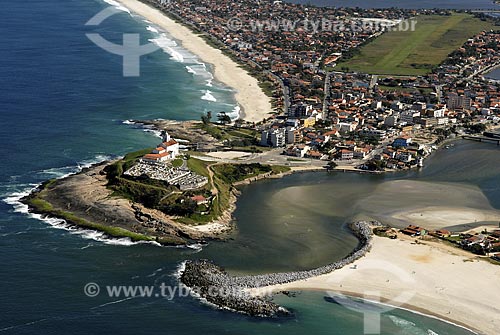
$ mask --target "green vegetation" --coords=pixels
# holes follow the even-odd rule
[[[234,148],[247,148],[246,150],[240,150],[242,151],[257,152],[261,152],[260,149],[254,148],[249,148],[254,146],[258,144],[259,140],[257,132],[255,130],[222,125],[218,125],[211,123],[207,121],[207,116],[201,117],[206,120],[199,125],[198,124],[198,128],[203,130],[210,135],[216,139],[222,141],[227,146]]]
[[[263,165],[259,163],[252,163],[250,164],[224,164],[213,166],[212,170],[220,179],[226,183],[230,184],[263,174],[268,173],[279,173],[284,172],[290,169],[286,167],[271,166],[267,165]]]
[[[271,97],[273,96],[275,91],[275,87],[274,83],[268,80],[267,81],[259,82],[259,86],[263,91],[266,95]]]
[[[175,167],[181,167],[183,163],[183,160],[181,159],[174,159],[172,162],[172,166]]]
[[[355,55],[349,60],[339,63],[337,68],[346,70],[377,74],[422,75],[429,72],[440,63],[454,50],[458,48],[469,38],[483,30],[488,30],[494,27],[492,23],[486,22],[464,13],[455,13],[449,16],[429,15],[418,16],[415,31],[388,31],[361,48],[359,54]]]
[[[212,162],[208,162],[191,157],[187,158],[187,167],[195,173],[209,178],[209,183],[203,187],[197,190],[182,192],[178,188],[163,181],[155,180],[145,177],[133,177],[125,176],[122,174],[150,149],[127,155],[124,159],[111,165],[106,168],[108,187],[114,191],[114,195],[126,198],[150,208],[159,210],[169,215],[179,216],[178,221],[183,223],[194,224],[206,223],[219,217],[230,206],[231,189],[234,182],[269,172],[276,174],[288,171],[288,167],[273,166],[257,164],[226,164],[216,165]],[[206,199],[211,199],[211,203],[204,205],[199,205],[190,198],[195,195],[203,195]],[[252,132],[244,129],[238,129],[230,131],[239,136],[252,136]],[[173,166],[182,164],[182,159],[172,161]],[[214,174],[210,179],[209,167]],[[207,127],[213,127],[209,123]]]
[[[165,197],[178,190],[177,188],[163,181],[150,179],[146,177],[126,178],[123,175],[124,171],[128,170],[137,160],[145,154],[151,152],[151,148],[131,153],[125,156],[124,159],[112,164],[105,168],[107,175],[108,183],[108,187],[114,191],[113,195],[120,196],[145,205],[147,207],[154,208],[158,208]]]
[[[467,124],[464,126],[470,133],[474,134],[483,133],[486,129],[486,125],[484,124]]]
[[[198,174],[204,176],[209,177],[208,166],[210,163],[205,161],[194,158],[191,158],[187,160],[187,165],[189,169]]]
[[[179,188],[164,181],[150,179],[146,176],[132,177],[123,174],[130,167],[141,157],[152,149],[144,149],[127,155],[121,160],[107,166],[105,170],[108,181],[107,187],[113,191],[113,195],[125,198],[142,204],[146,207],[159,210],[169,215],[176,216],[178,222],[195,225],[206,223],[218,218],[230,207],[232,194],[233,183],[239,181],[265,173],[278,174],[289,170],[289,167],[263,165],[259,164],[216,164],[204,161],[187,156],[187,166],[194,172],[209,178],[209,183],[200,189],[182,192]],[[34,194],[27,199],[27,203],[39,213],[47,214],[62,218],[72,224],[91,229],[102,231],[111,236],[120,237],[127,237],[135,241],[144,240],[156,240],[162,243],[178,243],[178,240],[166,238],[158,238],[132,232],[124,228],[91,222],[78,216],[72,212],[55,208],[44,197],[57,181],[51,180],[41,185],[41,191]],[[196,195],[202,195],[209,201],[205,204],[199,204],[191,198]],[[177,159],[171,163],[179,167],[182,163],[182,159]],[[245,130],[237,131],[243,136],[252,136]]]

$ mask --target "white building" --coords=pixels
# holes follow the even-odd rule
[[[444,108],[440,108],[442,109],[438,109],[431,111],[428,112],[427,115],[433,117],[437,118],[441,118],[445,116],[446,109]]]
[[[142,157],[142,161],[147,163],[164,162],[171,159],[175,159],[179,154],[179,146],[178,142],[171,138],[169,134],[166,131],[163,137],[163,141],[151,153],[146,155]]]
[[[171,138],[167,131],[164,135],[163,137],[163,141],[160,145],[160,147],[164,148],[166,151],[171,153],[171,158],[174,159],[179,155],[179,144],[175,139]]]
[[[286,134],[286,128],[278,128],[274,129],[271,129],[262,131],[261,136],[261,140],[260,144],[263,146],[281,147],[285,146],[287,137]]]

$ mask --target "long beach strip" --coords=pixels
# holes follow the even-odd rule
[[[259,86],[257,79],[251,76],[242,68],[238,64],[222,53],[222,51],[214,48],[205,42],[206,41],[186,27],[176,22],[165,15],[160,11],[141,2],[136,0],[116,0],[131,11],[145,18],[166,31],[175,39],[181,42],[183,47],[197,56],[204,62],[212,65],[215,79],[232,88],[236,91],[235,97],[241,108],[240,118],[252,122],[258,122],[268,117],[272,110],[270,99],[262,90]]]

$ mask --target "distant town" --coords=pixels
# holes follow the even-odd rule
[[[500,31],[493,29],[499,22],[478,12],[460,13],[443,10],[363,9],[339,9],[289,4],[278,1],[223,3],[211,0],[161,2],[154,0],[143,0],[160,8],[169,16],[203,34],[208,42],[215,45],[247,68],[250,73],[259,79],[261,86],[272,98],[274,109],[271,116],[256,124],[237,119],[233,126],[258,131],[258,136],[248,144],[264,147],[281,148],[281,153],[290,157],[289,162],[303,158],[330,162],[330,167],[347,167],[363,170],[379,171],[423,166],[425,157],[446,139],[460,136],[479,134],[500,122],[500,82],[482,76],[500,65]],[[438,64],[411,64],[408,73],[423,72],[419,75],[369,74],[349,68],[349,60],[358,54],[359,50],[387,31],[395,30],[404,20],[453,17],[468,22],[475,19],[473,29],[492,27],[469,37],[463,45],[450,53]],[[329,26],[316,27],[313,31],[306,26],[286,26],[282,20],[271,26],[272,19],[286,17],[289,22],[300,22],[306,18],[311,22],[328,19]],[[218,117],[222,126],[230,123],[225,114]],[[228,26],[228,20],[238,18],[238,27]],[[332,24],[352,28],[334,31]],[[364,29],[354,29],[357,24]]]

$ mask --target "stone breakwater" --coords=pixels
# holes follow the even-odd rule
[[[181,282],[197,292],[200,296],[216,306],[255,316],[271,317],[290,314],[289,311],[263,298],[250,296],[244,289],[263,287],[288,283],[322,275],[340,269],[364,256],[371,249],[372,233],[371,226],[381,224],[375,221],[357,221],[349,224],[349,228],[359,241],[358,246],[348,255],[341,260],[315,269],[309,270],[249,276],[233,277],[209,260],[203,260],[187,261],[183,272],[180,277]]]
[[[220,267],[208,260],[198,260],[194,261],[187,261],[183,272],[180,277],[181,282],[190,288],[199,296],[208,302],[220,308],[247,314],[252,316],[271,317],[289,315],[289,311],[272,302],[262,298],[252,296],[240,287],[232,285],[230,275]]]

